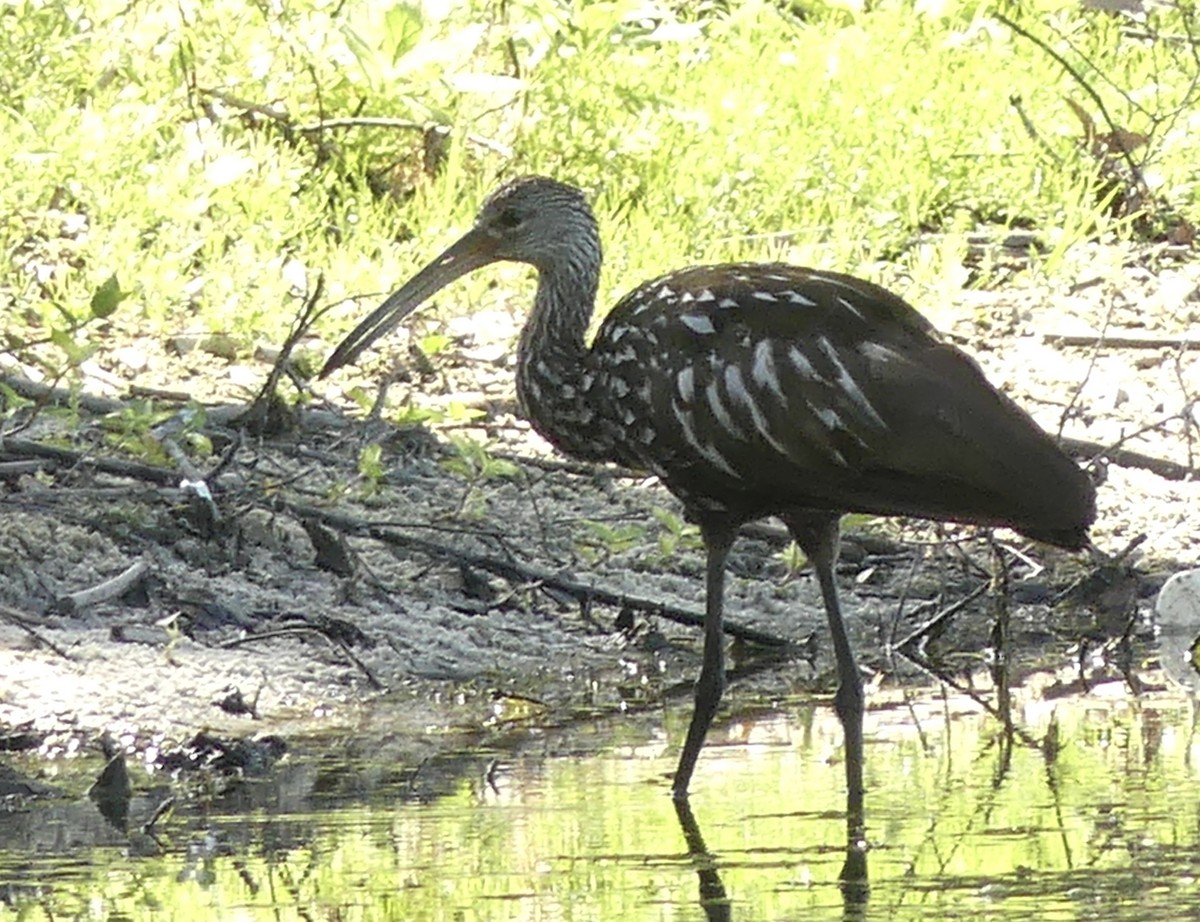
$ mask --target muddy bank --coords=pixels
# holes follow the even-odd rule
[[[482,731],[522,709],[552,722],[557,715],[645,706],[685,692],[699,663],[699,634],[687,621],[702,612],[702,558],[697,536],[679,518],[679,505],[651,479],[561,461],[514,416],[510,354],[522,304],[512,311],[416,326],[446,333],[450,347],[403,366],[385,417],[437,417],[422,429],[348,419],[352,386],[367,391],[407,345],[404,330],[361,372],[318,387],[309,404],[265,436],[240,431],[229,408],[143,432],[138,454],[106,408],[144,413],[127,388],[185,390],[213,406],[243,404],[245,381],[265,378],[268,364],[172,350],[132,336],[98,356],[76,416],[9,399],[0,451],[0,622],[0,728],[23,733],[49,756],[107,733],[133,750],[167,749],[203,729],[227,736],[337,734],[419,740],[423,747]],[[1200,498],[1194,467],[1200,354],[1176,343],[1200,327],[1196,265],[1146,266],[1133,262],[1126,277],[1065,292],[1030,289],[968,293],[947,333],[974,353],[990,375],[1052,431],[1059,429],[1103,469],[1095,544],[1110,555],[1147,536],[1121,566],[1097,578],[1102,558],[1064,555],[999,533],[997,552],[973,531],[899,522],[852,522],[840,573],[848,614],[865,661],[889,674],[897,667],[882,651],[987,584],[1005,559],[1008,589],[984,591],[938,626],[928,651],[946,662],[978,663],[1002,601],[1011,613],[1017,663],[1077,654],[1078,644],[1148,636],[1149,601],[1165,577],[1200,558],[1193,520]],[[734,549],[727,611],[750,642],[734,652],[789,649],[746,686],[764,698],[831,688],[831,664],[818,595],[807,573],[791,573],[782,529],[755,527]],[[146,450],[158,431],[175,444],[212,446],[192,458],[212,496],[180,484],[179,466]],[[1108,348],[1091,333],[1135,330],[1136,340]],[[117,594],[80,595],[125,574]],[[154,410],[183,408],[160,396]]]

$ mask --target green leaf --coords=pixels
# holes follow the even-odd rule
[[[128,297],[130,292],[122,291],[116,274],[115,273],[93,291],[90,306],[93,318],[106,319],[114,313],[122,301]]]
[[[506,478],[516,478],[520,473],[520,469],[518,465],[505,459],[500,459],[489,456],[485,462],[483,473],[485,477]]]
[[[438,355],[445,351],[452,343],[452,339],[447,335],[440,333],[431,333],[420,338],[417,343],[418,347],[423,354],[428,357],[433,357]]]
[[[374,481],[379,479],[383,476],[384,470],[382,459],[382,446],[377,443],[370,443],[363,448],[358,459],[358,471],[360,475],[369,480]]]
[[[382,81],[382,77],[377,58],[376,49],[355,30],[348,23],[341,27],[348,47],[355,57],[370,84],[374,85]]]
[[[192,450],[193,456],[205,458],[211,457],[214,453],[214,449],[212,441],[208,436],[200,432],[189,432],[185,433],[184,440]]]
[[[67,330],[57,328],[50,331],[50,342],[63,353],[70,365],[76,366],[85,360],[95,350],[86,344],[77,343],[72,332]]]
[[[420,8],[415,4],[397,3],[384,14],[384,30],[387,42],[390,47],[392,64],[396,63],[416,46],[422,30],[422,20]]]
[[[621,523],[613,525],[593,520],[582,520],[581,524],[592,533],[608,553],[621,553],[636,546],[645,540],[645,527],[638,523]]]
[[[472,407],[458,401],[451,401],[446,410],[446,417],[449,421],[458,423],[467,422],[486,416],[486,411],[476,407]]]

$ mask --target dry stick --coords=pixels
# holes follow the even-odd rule
[[[219,100],[232,107],[270,119],[287,129],[302,134],[319,134],[329,130],[347,128],[372,127],[423,132],[429,129],[432,123],[425,123],[407,119],[388,117],[355,116],[324,119],[305,124],[297,124],[287,111],[238,97],[218,89],[200,88],[199,93]],[[513,153],[510,147],[492,139],[473,133],[465,135],[467,141],[506,158],[511,158]]]
[[[0,437],[0,457],[7,456],[45,458],[70,466],[81,466],[90,467],[102,472],[164,486],[178,486],[179,474],[170,469],[110,458],[91,456],[81,452],[28,440]]]
[[[69,614],[89,606],[120,597],[142,580],[150,568],[148,560],[140,559],[119,574],[93,587],[60,597],[56,601],[61,610]]]
[[[206,477],[198,471],[174,437],[174,433],[182,430],[185,423],[185,414],[179,413],[163,424],[154,428],[151,433],[165,453],[175,464],[180,474],[179,487],[192,509],[194,522],[206,535],[211,536],[221,520],[221,512],[214,499]],[[229,448],[231,453],[236,443]]]
[[[37,473],[49,466],[46,461],[40,460],[0,462],[0,479],[8,479]]]
[[[39,644],[49,649],[63,659],[71,659],[65,651],[41,635],[28,623],[30,619],[22,613],[8,606],[0,604],[0,618],[22,630],[30,636]]]
[[[1091,458],[1105,458],[1121,467],[1148,470],[1166,480],[1186,481],[1200,479],[1200,468],[1178,463],[1118,447],[1123,443],[1157,427],[1164,422],[1179,418],[1185,414],[1173,414],[1154,426],[1144,427],[1123,437],[1111,446],[1092,441],[1066,437],[1059,439],[1059,443],[1064,450],[1077,456]]]
[[[235,108],[256,114],[280,123],[291,124],[291,118],[287,111],[244,99],[217,89],[197,88],[201,95],[209,96]]]
[[[425,132],[430,128],[430,124],[405,119],[385,117],[353,116],[346,117],[322,119],[312,123],[292,126],[297,132],[307,134],[333,129],[364,127],[374,127]],[[513,153],[510,147],[492,139],[469,132],[466,136],[467,141],[506,158],[511,158]]]
[[[1100,359],[1100,351],[1099,346],[1092,348],[1083,378],[1074,389],[1067,404],[1060,416],[1058,428],[1055,434],[1061,442],[1063,438],[1063,432],[1067,422],[1078,405],[1094,371],[1095,371]],[[1115,298],[1110,295],[1102,326],[1101,335],[1107,334],[1115,307]]]
[[[0,375],[0,385],[10,388],[25,399],[39,401],[55,407],[75,407],[96,415],[121,412],[131,407],[129,402],[115,397],[102,397],[35,381],[20,375]],[[246,406],[233,403],[205,403],[204,410],[211,423],[225,423],[246,412]],[[167,401],[174,403],[193,401],[192,395],[141,387],[137,384],[130,384],[130,396]],[[342,417],[315,409],[305,413],[305,418],[311,421],[312,426],[327,429],[347,425]],[[5,444],[5,434],[0,432],[0,447]]]
[[[187,403],[193,400],[193,395],[185,391],[178,391],[144,385],[140,385],[136,383],[129,383],[128,392],[131,397],[151,399],[175,403]]]
[[[7,386],[22,397],[55,406],[75,406],[95,416],[118,413],[130,409],[130,403],[125,400],[82,393],[71,389],[33,381],[22,375],[0,375],[0,386]],[[304,410],[300,416],[302,427],[313,429],[333,429],[348,428],[351,422],[346,416],[325,410],[310,408]],[[234,425],[248,410],[247,404],[203,404],[207,420],[212,428]],[[148,393],[149,389],[130,384],[130,397],[160,399],[172,402],[193,402],[191,395],[166,392]],[[4,453],[5,446],[33,446],[41,443],[10,438],[0,431],[0,456]],[[62,460],[58,455],[43,454],[39,456]],[[80,454],[76,460],[86,460]]]
[[[32,410],[22,415],[24,419],[19,419],[8,431],[14,433],[23,431],[31,427],[38,418],[47,403],[47,399],[34,397]],[[68,376],[72,370],[70,365],[57,369],[52,376],[52,381],[56,384]],[[0,431],[0,438],[4,436],[4,431]],[[98,400],[103,398],[92,398]]]
[[[948,675],[917,650],[910,647],[905,649],[897,648],[898,652],[919,668],[957,692],[970,699],[996,720],[1003,722],[1002,717],[997,708],[975,688]],[[1015,736],[1021,739],[1023,744],[1034,749],[1040,748],[1039,743],[1023,728],[1014,726]]]
[[[279,380],[289,371],[292,353],[298,343],[311,327],[314,322],[330,309],[330,305],[318,309],[318,304],[324,295],[325,277],[322,271],[318,276],[314,288],[305,299],[301,309],[297,315],[266,380],[251,405],[242,416],[242,422],[265,426],[270,416],[272,402],[279,399],[276,392]]]
[[[917,571],[923,558],[923,554],[915,553],[912,558],[905,581],[902,587],[901,593],[894,610],[889,633],[888,644],[893,646],[906,601]]]
[[[166,796],[158,805],[154,810],[150,818],[142,827],[143,833],[152,837],[154,836],[154,827],[159,821],[165,815],[175,806],[176,800],[175,796]]]
[[[411,549],[431,558],[465,565],[488,571],[515,583],[534,583],[560,591],[582,604],[597,603],[629,608],[661,616],[677,623],[695,627],[703,625],[705,615],[665,604],[660,601],[618,593],[565,578],[529,565],[503,560],[487,555],[462,550],[401,533],[375,523],[347,514],[298,503],[284,502],[282,506],[298,518],[312,518],[333,529],[351,535],[364,535],[387,544]],[[725,622],[724,632],[733,637],[764,646],[783,647],[790,643],[785,638],[733,622]]]
[[[1042,339],[1045,344],[1073,347],[1115,348],[1128,349],[1162,349],[1183,350],[1200,349],[1200,339],[1185,337],[1166,337],[1142,336],[1127,334],[1111,335],[1101,332],[1085,334],[1066,334],[1044,333]]]
[[[1062,166],[1062,159],[1045,140],[1025,110],[1020,96],[1014,94],[1009,97],[1009,103],[1016,111],[1028,136],[1041,148],[1043,153],[1053,161],[1057,166]]]
[[[226,641],[218,645],[221,649],[229,649],[263,641],[285,637],[294,637],[315,634],[340,651],[360,670],[374,689],[382,691],[387,688],[374,674],[371,669],[356,656],[343,641],[334,638],[317,627],[296,625],[247,635]]]
[[[941,610],[935,615],[906,636],[898,643],[890,645],[892,649],[909,655],[907,649],[917,640],[926,635],[936,626],[954,615],[987,591],[989,587],[989,583],[983,582],[966,596]]]
[[[1174,356],[1173,367],[1174,373],[1181,392],[1186,400],[1184,406],[1180,413],[1182,420],[1187,453],[1187,462],[1189,467],[1195,467],[1194,435],[1200,427],[1200,403],[1190,390],[1184,376],[1182,351],[1177,351]]]
[[[67,387],[62,387],[35,381],[18,374],[0,375],[0,383],[24,398],[58,406],[75,405],[89,413],[100,415],[118,412],[128,407],[121,400],[82,393]]]
[[[0,385],[9,387],[20,396],[55,406],[76,406],[93,415],[103,415],[121,412],[130,408],[130,403],[126,400],[81,393],[68,388],[33,381],[21,375],[0,375]],[[302,416],[306,426],[313,428],[344,428],[350,425],[348,418],[325,410],[309,409]],[[221,424],[232,423],[248,410],[246,404],[204,404],[204,408],[209,422]],[[130,397],[158,399],[174,402],[194,402],[192,395],[155,390],[131,384],[129,388]],[[0,448],[5,444],[5,435],[0,432]]]
[[[194,484],[202,482],[205,478],[192,463],[189,457],[174,437],[173,432],[183,428],[178,422],[180,418],[178,414],[169,423],[156,427],[151,433],[170,460],[174,462],[184,481]]]

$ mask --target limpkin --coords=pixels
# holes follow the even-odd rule
[[[595,305],[602,256],[597,222],[580,189],[551,179],[527,176],[502,186],[485,201],[473,227],[359,324],[328,358],[322,376],[349,363],[445,284],[496,260],[529,263],[538,273],[536,297],[517,344],[516,390],[520,409],[540,435],[568,456],[653,472],[682,503],[687,517],[698,524],[707,552],[703,663],[695,690],[694,710],[671,789],[677,801],[684,801],[698,756],[723,692],[723,587],[727,556],[742,523],[772,515],[780,518],[815,568],[831,632],[839,682],[833,703],[844,730],[850,850],[863,847],[863,687],[840,608],[834,577],[841,516],[848,512],[910,516],[1015,529],[1028,537],[1073,550],[1083,548],[1095,514],[1091,480],[1022,409],[988,383],[973,359],[939,339],[932,326],[908,303],[879,286],[850,276],[778,263],[737,263],[686,268],[645,282],[624,297],[605,318],[589,348],[584,339]]]

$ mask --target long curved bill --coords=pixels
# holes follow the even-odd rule
[[[406,317],[439,290],[467,273],[497,260],[495,239],[478,228],[473,228],[410,279],[405,285],[391,295],[341,342],[327,360],[320,373],[321,378],[342,367],[353,363],[372,343],[392,330]]]

